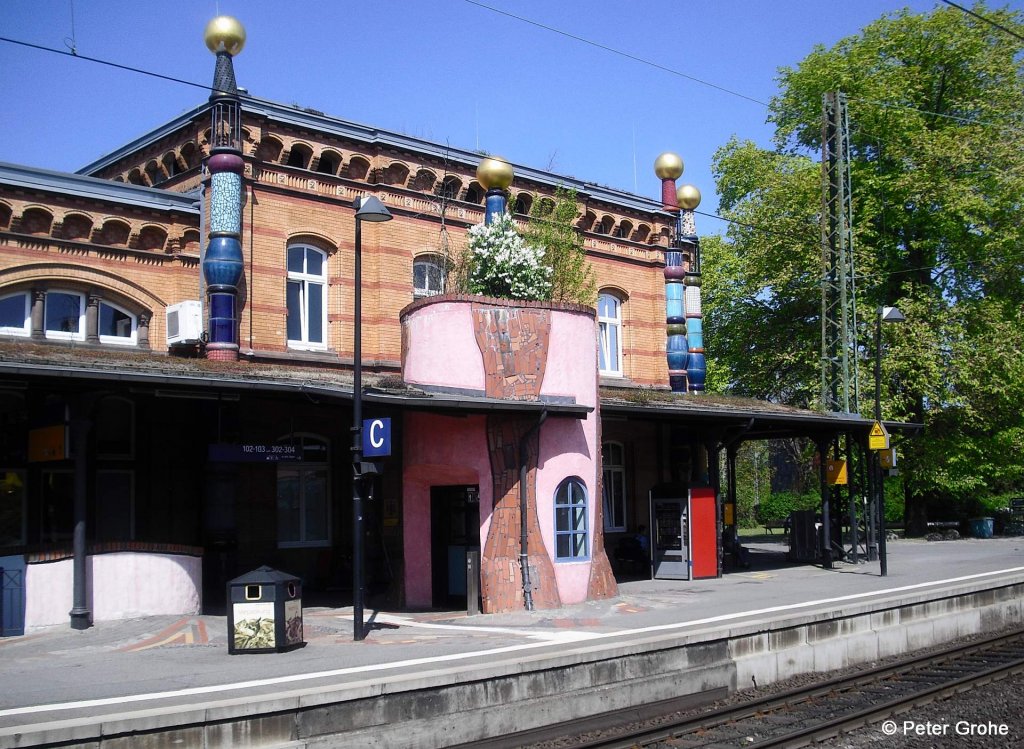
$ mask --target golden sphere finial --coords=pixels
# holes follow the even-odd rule
[[[478,166],[476,172],[477,179],[485,189],[507,189],[513,180],[514,174],[512,166],[500,156],[490,156],[483,159]]]
[[[246,34],[243,26],[238,20],[231,16],[221,15],[210,21],[206,27],[204,34],[204,40],[209,50],[214,53],[225,52],[232,57],[238,54],[243,50],[246,39]]]
[[[701,201],[701,194],[698,188],[692,185],[683,185],[677,191],[677,200],[680,207],[688,210],[692,210],[698,207]]]
[[[681,176],[684,170],[684,163],[680,156],[671,152],[665,152],[658,156],[654,163],[654,168],[656,176],[661,179],[676,179]]]

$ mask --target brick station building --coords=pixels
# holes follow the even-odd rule
[[[484,612],[551,606],[614,594],[619,563],[609,549],[642,529],[654,551],[645,574],[711,578],[722,573],[722,509],[735,497],[721,492],[718,452],[732,453],[740,438],[835,434],[834,418],[776,406],[670,392],[666,351],[666,254],[679,227],[669,204],[516,164],[506,200],[518,222],[562,185],[577,190],[579,229],[600,290],[597,309],[454,296],[445,286],[445,263],[485,215],[488,186],[478,179],[479,154],[240,94],[229,160],[216,133],[219,83],[211,99],[71,175],[0,163],[0,564],[21,582],[4,616],[28,628],[71,621],[219,609],[226,580],[264,563],[303,577],[308,601],[345,602],[352,590],[352,456],[356,198],[375,196],[394,219],[362,230],[362,355],[365,414],[392,420],[393,448],[372,481],[365,511],[366,583],[373,600],[406,607],[466,606],[466,556],[481,552],[479,583]],[[241,251],[235,280],[227,284],[206,270],[214,243],[226,241]],[[228,289],[233,341],[213,347],[210,299]],[[240,189],[235,230],[219,232],[218,196],[226,183]]]

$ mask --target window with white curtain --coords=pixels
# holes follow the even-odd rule
[[[622,376],[621,325],[621,300],[615,295],[608,293],[600,293],[598,300],[599,370],[602,375]]]
[[[327,313],[327,254],[316,248],[300,244],[287,247],[287,335],[289,348],[326,349]]]

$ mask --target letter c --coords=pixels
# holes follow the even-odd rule
[[[378,436],[378,430],[382,430],[384,426],[383,422],[378,419],[372,421],[370,428],[370,443],[373,448],[379,448],[383,446],[384,442],[383,436]]]

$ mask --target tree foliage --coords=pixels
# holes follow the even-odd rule
[[[556,188],[553,208],[548,201],[537,200],[531,208],[530,216],[531,220],[524,230],[524,237],[527,243],[544,249],[544,261],[552,270],[550,300],[558,302],[575,302],[592,306],[596,304],[596,279],[592,268],[586,258],[582,236],[575,226],[578,213],[576,189],[561,187]]]
[[[920,527],[929,503],[959,504],[979,495],[1024,491],[1024,422],[1020,406],[1024,390],[1024,225],[1020,213],[1024,184],[1024,94],[1024,42],[950,6],[919,16],[905,11],[882,18],[831,48],[817,47],[797,66],[779,71],[780,92],[771,103],[769,119],[776,127],[773,151],[733,139],[717,151],[714,163],[723,214],[735,221],[725,239],[704,241],[705,311],[715,343],[708,349],[730,390],[800,405],[815,404],[820,376],[820,167],[822,94],[839,90],[848,96],[859,329],[861,412],[871,414],[874,309],[893,303],[905,313],[908,322],[884,329],[883,416],[925,424],[924,434],[902,444],[907,521]],[[978,5],[973,10],[1008,28],[1024,31],[1019,14]]]

